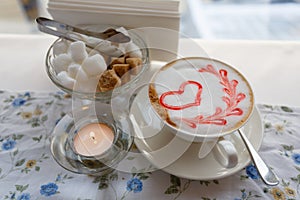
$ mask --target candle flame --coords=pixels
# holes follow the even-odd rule
[[[90,133],[90,137],[93,141],[94,144],[97,144],[97,141],[95,137],[95,134],[92,130]]]

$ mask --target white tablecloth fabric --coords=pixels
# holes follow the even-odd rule
[[[263,143],[259,152],[265,161],[270,165],[280,178],[280,184],[275,187],[267,187],[259,178],[255,168],[251,163],[244,169],[229,177],[218,180],[202,181],[196,181],[179,178],[161,171],[155,171],[151,173],[131,173],[115,172],[106,176],[96,177],[75,174],[65,170],[56,163],[50,154],[49,140],[52,130],[59,119],[67,112],[71,110],[71,99],[66,95],[60,92],[47,93],[43,92],[14,92],[0,91],[0,98],[0,199],[15,199],[19,200],[40,199],[61,199],[65,200],[72,199],[150,199],[200,199],[211,200],[216,199],[220,200],[235,199],[299,199],[300,185],[300,109],[293,107],[265,105],[258,105],[265,128]],[[130,160],[133,169],[138,165],[137,160]]]
[[[253,87],[255,93],[256,103],[260,103],[259,108],[262,114],[265,127],[265,135],[262,146],[259,152],[266,161],[280,177],[280,185],[273,187],[266,187],[257,176],[255,168],[251,165],[232,176],[220,180],[202,181],[194,181],[177,178],[161,171],[156,171],[150,174],[141,173],[137,174],[117,172],[106,177],[98,178],[74,174],[67,171],[58,166],[51,156],[49,148],[49,138],[53,128],[62,115],[70,110],[70,99],[65,98],[65,94],[57,93],[57,89],[49,79],[45,71],[45,59],[46,51],[55,38],[42,35],[0,35],[0,91],[0,122],[0,199],[16,199],[20,200],[37,199],[162,199],[259,199],[299,199],[300,187],[300,179],[299,112],[300,100],[299,68],[300,42],[231,41],[211,41],[184,39],[180,39],[180,56],[201,56],[205,55],[222,60],[234,66],[246,76]]]

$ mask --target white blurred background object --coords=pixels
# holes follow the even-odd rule
[[[0,33],[21,33],[28,32],[30,31],[25,18],[22,12],[22,9],[17,1],[18,0],[1,0],[0,7]]]
[[[300,0],[181,0],[181,16],[180,31],[188,36],[195,38],[212,39],[239,39],[262,40],[300,40]],[[22,4],[25,2],[36,1],[38,14],[40,16],[49,17],[47,10],[47,6],[48,0],[1,0],[0,7],[0,33],[39,33],[31,20],[29,20]]]
[[[46,10],[48,0],[0,0],[0,33],[24,34],[34,33],[38,33],[36,26],[33,21],[34,18],[39,15],[45,16],[50,16]]]

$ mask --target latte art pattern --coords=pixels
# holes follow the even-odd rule
[[[223,63],[213,60],[201,60],[193,59],[188,62],[182,59],[163,67],[154,77],[151,84],[152,94],[156,94],[156,101],[150,98],[153,106],[162,119],[168,119],[167,123],[181,130],[198,134],[212,134],[229,132],[237,128],[246,121],[250,115],[253,108],[253,96],[252,91],[247,81],[241,74],[231,67]],[[160,115],[164,112],[164,116]]]
[[[179,90],[177,91],[170,91],[163,93],[160,97],[160,101],[159,101],[161,105],[167,109],[176,110],[181,110],[194,106],[199,106],[201,102],[202,85],[199,83],[195,81],[186,81],[181,84]],[[182,105],[169,105],[164,101],[167,96],[174,95],[179,95],[183,93],[186,86],[190,84],[193,84],[197,86],[198,87],[198,91],[196,95],[195,100],[194,102]]]
[[[245,99],[246,95],[243,93],[239,93],[235,90],[238,84],[238,80],[232,80],[230,81],[227,76],[228,72],[224,69],[219,70],[219,73],[212,65],[208,65],[206,66],[208,67],[199,69],[198,72],[205,72],[210,73],[216,76],[220,81],[220,84],[225,87],[224,88],[223,90],[225,95],[221,99],[226,103],[227,107],[224,109],[220,107],[216,107],[216,110],[214,114],[209,116],[198,115],[198,116],[191,118],[182,118],[181,120],[191,127],[196,128],[198,123],[199,124],[209,124],[222,125],[226,125],[227,123],[226,117],[235,115],[240,116],[244,113],[242,109],[237,107],[240,102]],[[162,99],[162,98],[165,93],[159,98]],[[199,104],[200,106],[200,102],[199,100]]]

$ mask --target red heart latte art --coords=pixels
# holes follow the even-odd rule
[[[178,91],[170,91],[163,93],[160,97],[160,101],[159,101],[162,106],[168,109],[175,110],[182,110],[191,107],[195,106],[199,106],[201,101],[202,85],[199,83],[195,81],[186,81],[181,84]],[[195,97],[194,102],[181,105],[170,105],[165,102],[166,97],[172,96],[175,95],[180,95],[184,93],[186,86],[188,86],[189,85],[193,85],[197,86],[197,90],[198,90]]]
[[[216,107],[215,111],[212,115],[208,116],[203,116],[205,115],[200,114],[195,117],[190,118],[184,117],[186,118],[181,118],[182,121],[192,128],[196,128],[198,124],[211,124],[223,126],[227,124],[226,117],[231,116],[239,116],[243,115],[243,110],[237,107],[239,103],[246,98],[246,94],[237,92],[236,88],[239,83],[237,80],[229,80],[227,75],[228,73],[226,69],[221,69],[218,71],[210,64],[203,68],[196,70],[200,73],[210,73],[218,78],[219,82],[223,87],[223,91],[225,95],[221,97],[222,101],[226,103],[226,108],[222,109],[221,107]],[[170,91],[163,93],[160,97],[160,103],[164,108],[172,110],[181,110],[195,106],[199,106],[201,101],[202,85],[195,81],[186,81],[181,84],[178,91]],[[194,102],[182,105],[170,105],[165,102],[165,97],[172,95],[179,95],[183,94],[187,85],[191,84],[197,85],[198,91],[196,94]]]

